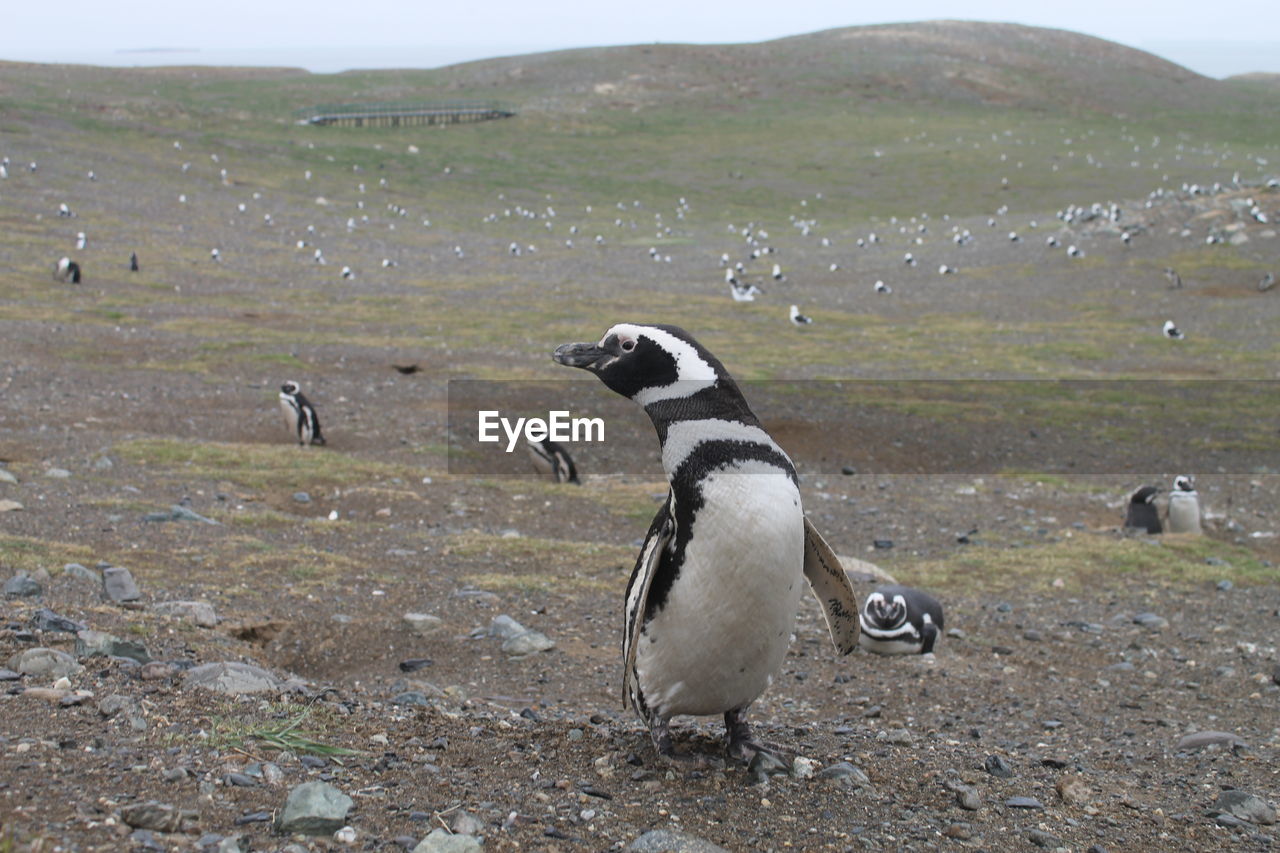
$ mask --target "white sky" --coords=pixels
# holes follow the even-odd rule
[[[128,48],[193,48],[201,51],[360,48],[364,57],[372,47],[432,47],[442,59],[424,65],[557,48],[656,42],[722,43],[764,40],[842,26],[959,17],[971,20],[1007,21],[1072,30],[1147,49],[1179,43],[1236,42],[1236,53],[1257,51],[1268,41],[1274,50],[1262,50],[1257,61],[1274,67],[1253,69],[1280,71],[1280,1],[1241,0],[1219,7],[1196,0],[1080,0],[1046,3],[973,0],[960,5],[952,0],[906,0],[882,6],[833,0],[644,0],[618,12],[598,0],[571,0],[549,3],[526,0],[479,0],[468,3],[397,0],[221,0],[198,4],[189,0],[30,0],[9,3],[0,21],[0,59],[98,63],[100,55]]]

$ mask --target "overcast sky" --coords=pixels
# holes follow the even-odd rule
[[[154,48],[188,48],[208,55],[183,59],[202,62],[236,51],[278,51],[281,57],[316,57],[299,63],[314,70],[339,70],[318,57],[342,48],[360,67],[400,63],[405,48],[421,48],[419,65],[426,67],[475,58],[560,48],[657,42],[714,43],[756,41],[850,25],[962,17],[971,20],[1006,21],[1072,30],[1147,49],[1184,63],[1171,53],[1207,42],[1225,42],[1224,55],[1251,66],[1234,70],[1280,70],[1280,1],[1242,0],[1218,7],[1188,0],[1163,1],[1074,0],[1068,3],[906,0],[882,6],[833,0],[644,0],[618,12],[598,0],[543,3],[527,0],[482,0],[473,3],[411,2],[404,0],[225,0],[198,4],[185,0],[14,0],[0,17],[0,59],[123,64],[154,64],[156,60],[134,54],[108,59],[115,51]],[[377,59],[376,47],[392,48],[383,63]]]

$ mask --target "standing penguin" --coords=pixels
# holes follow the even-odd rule
[[[139,265],[138,258],[136,252],[132,252],[130,258],[130,265],[129,267],[130,271],[136,272],[139,271]]]
[[[1147,485],[1139,488],[1132,493],[1128,502],[1124,524],[1124,528],[1133,528],[1145,530],[1148,534],[1159,534],[1163,532],[1158,510],[1154,502],[1159,491],[1157,487]]]
[[[893,585],[879,588],[868,596],[860,616],[861,633],[858,645],[869,651],[884,655],[931,654],[944,624],[941,604],[929,594],[909,587]]]
[[[527,447],[535,469],[547,479],[555,483],[569,483],[581,485],[574,462],[566,449],[558,443],[547,438],[537,442],[528,442]]]
[[[297,439],[300,445],[326,445],[315,409],[307,398],[301,393],[299,384],[291,380],[283,383],[279,397],[280,403],[287,427]]]
[[[1170,494],[1167,513],[1168,529],[1170,533],[1183,533],[1202,534],[1201,510],[1197,493],[1191,478],[1185,475],[1179,475],[1175,480],[1174,487]]]
[[[657,432],[670,492],[652,523],[628,584],[625,601],[623,698],[646,724],[658,753],[674,758],[669,722],[674,715],[724,715],[730,756],[744,760],[763,749],[752,740],[746,717],[748,707],[769,685],[785,658],[802,589],[802,575],[808,580],[824,610],[833,641],[843,655],[857,646],[857,600],[838,559],[803,514],[797,474],[789,458],[765,431],[722,364],[686,332],[675,326],[626,324],[612,326],[597,343],[566,343],[555,350],[554,361],[593,372],[611,389],[643,406]]]

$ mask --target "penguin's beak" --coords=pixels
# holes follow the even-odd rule
[[[591,369],[602,359],[610,354],[597,343],[568,343],[560,346],[553,352],[552,357],[555,362],[567,366],[587,369]]]

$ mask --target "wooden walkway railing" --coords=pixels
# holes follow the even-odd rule
[[[406,104],[389,104],[385,103],[326,105],[298,111],[299,123],[321,126],[373,127],[395,127],[470,123],[516,116],[514,109],[494,102],[452,102],[448,103]]]

